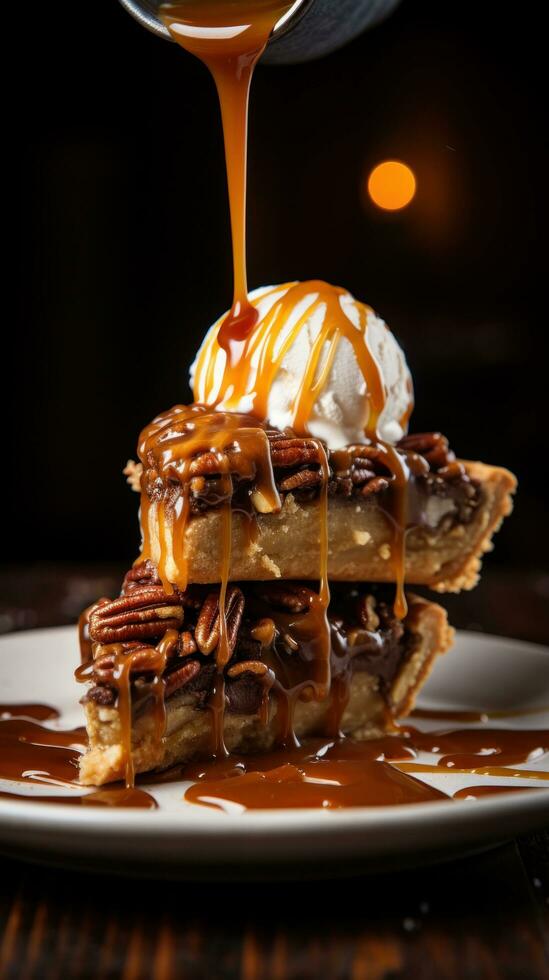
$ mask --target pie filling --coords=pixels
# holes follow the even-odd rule
[[[217,679],[216,653],[219,642],[219,586],[191,586],[183,593],[176,589],[172,595],[166,594],[150,561],[131,568],[124,580],[121,597],[112,601],[100,601],[90,610],[82,638],[83,665],[78,672],[79,679],[92,683],[83,700],[107,707],[117,705],[122,662],[128,662],[133,713],[140,713],[157,693],[154,689],[160,676],[165,701],[182,692],[195,695],[195,707],[208,706]],[[285,582],[230,583],[225,604],[230,657],[224,669],[226,711],[243,714],[257,714],[274,684],[286,690],[298,690],[305,701],[310,696],[317,639],[306,624],[318,594],[307,583]],[[390,708],[390,688],[397,674],[416,647],[418,638],[408,624],[399,620],[392,611],[392,588],[375,585],[356,586],[333,585],[327,617],[330,639],[330,671],[332,684],[345,686],[353,672],[364,671],[377,678],[377,687]],[[165,662],[159,672],[158,642],[166,638]]]
[[[182,459],[173,447],[184,446],[194,440],[200,425],[209,428],[209,415],[202,406],[176,406],[155,421],[142,433],[139,451],[141,463],[130,462],[126,469],[130,484],[151,504],[161,503],[176,514],[183,495],[189,516],[200,514],[229,502],[233,508],[251,516],[276,510],[289,493],[301,503],[316,499],[325,482],[324,456],[327,462],[327,494],[331,498],[361,501],[374,498],[391,513],[395,486],[395,469],[382,446],[372,443],[348,446],[340,450],[326,450],[318,440],[270,429],[251,417],[234,415],[234,430],[219,452],[202,448],[199,439],[192,460],[185,459],[184,480],[181,471]],[[409,524],[431,528],[470,523],[482,497],[479,484],[470,478],[440,432],[406,435],[395,447],[407,471],[407,515]],[[270,494],[263,492],[267,468],[269,472]]]

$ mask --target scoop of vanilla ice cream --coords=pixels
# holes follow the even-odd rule
[[[324,441],[330,449],[339,449],[348,444],[363,442],[369,411],[369,402],[366,382],[359,367],[352,344],[345,336],[341,336],[326,380],[312,407],[307,426],[310,435]],[[385,405],[378,422],[377,431],[380,438],[394,444],[405,434],[405,421],[413,398],[412,380],[403,351],[384,321],[368,309],[366,320],[366,339],[369,350],[377,362],[385,388]],[[322,302],[305,319],[281,362],[268,394],[266,423],[281,430],[292,425],[294,403],[311,356],[314,342],[323,324],[326,307]],[[224,315],[209,330],[203,345],[211,345],[210,356],[215,358],[212,392],[206,391],[206,381],[197,370],[200,350],[191,368],[191,382],[195,387],[196,400],[206,402],[215,398],[223,377],[226,355],[222,348],[211,342],[223,321]],[[272,307],[294,284],[279,287],[262,287],[250,293],[250,300],[258,310],[260,323]],[[282,327],[274,348],[274,357],[305,311],[319,295],[313,290],[297,302]],[[350,292],[338,297],[343,311],[357,331],[362,329],[359,305]],[[252,411],[253,395],[244,392],[236,402],[231,398],[231,411],[245,412]],[[259,360],[258,352],[250,358],[251,392]],[[318,377],[329,353],[327,345],[319,362]],[[216,406],[218,410],[226,410],[230,407],[222,401]]]

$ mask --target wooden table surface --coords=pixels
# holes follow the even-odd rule
[[[327,880],[235,884],[152,881],[68,872],[2,859],[0,882],[0,978],[120,978],[137,980],[244,978],[248,980],[308,980],[312,978],[351,980],[424,980],[485,980],[542,980],[549,977],[549,830],[458,861],[405,872]],[[38,565],[0,572],[0,628],[4,630],[72,621],[78,609],[100,594],[113,592],[120,569]],[[541,641],[549,637],[547,582],[543,575],[518,577],[493,573],[471,597],[460,597],[460,625],[485,624],[490,630]]]

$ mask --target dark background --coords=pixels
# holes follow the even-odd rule
[[[535,587],[548,596],[544,475],[548,348],[540,257],[546,237],[541,218],[547,175],[541,82],[545,37],[533,4],[511,17],[500,3],[473,4],[455,0],[406,0],[391,18],[329,58],[297,67],[259,67],[253,86],[250,122],[249,195],[249,286],[314,277],[345,285],[386,319],[405,348],[414,377],[417,403],[411,429],[442,429],[460,455],[509,466],[521,479],[516,511],[500,535],[490,565],[508,573],[538,571]],[[139,430],[155,413],[189,397],[187,368],[208,325],[231,303],[231,258],[221,130],[213,84],[199,61],[142,30],[113,0],[92,5],[61,0],[55,5],[41,3],[10,33],[8,46],[17,66],[6,107],[4,135],[13,177],[7,186],[7,204],[15,204],[14,271],[7,286],[18,307],[5,335],[10,344],[4,392],[13,389],[7,433],[12,442],[2,483],[12,512],[4,531],[4,558],[10,563],[40,560],[129,561],[138,553],[137,500],[126,487],[120,469],[134,452]],[[410,207],[393,215],[363,201],[365,177],[376,162],[395,157],[410,163],[418,179],[418,194]]]

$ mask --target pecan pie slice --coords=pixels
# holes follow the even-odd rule
[[[183,475],[172,460],[189,437],[184,427],[188,419],[182,406],[174,406],[140,442],[140,464],[128,464],[127,473],[133,488],[141,487],[142,523],[147,555],[162,568],[163,580],[178,581],[182,565],[190,582],[207,583],[221,580],[224,505],[232,508],[230,579],[239,580],[317,578],[319,569],[322,490],[328,494],[328,575],[331,581],[395,581],[394,506],[396,491],[394,466],[389,465],[387,448],[368,443],[328,452],[318,440],[262,428],[255,419],[233,416],[238,427],[221,452],[196,451]],[[482,555],[491,548],[491,537],[510,510],[516,482],[510,471],[481,463],[457,460],[444,436],[435,432],[405,436],[395,449],[407,476],[405,580],[408,584],[426,585],[442,593],[472,588],[478,580]],[[264,493],[266,464],[271,467],[272,493]],[[265,437],[255,446],[249,435],[253,430]],[[184,527],[178,516],[185,510]],[[248,437],[243,449],[241,432]]]
[[[223,741],[229,751],[258,752],[284,742],[290,734],[283,728],[291,702],[293,735],[298,738],[328,730],[367,739],[392,729],[396,718],[407,713],[436,656],[447,649],[453,636],[442,607],[409,594],[409,611],[402,623],[392,612],[392,590],[379,585],[333,586],[328,616],[332,686],[330,695],[320,701],[310,696],[310,638],[302,628],[317,593],[304,582],[238,583],[229,584],[225,601],[229,658],[223,670],[225,704]],[[170,767],[211,751],[213,718],[212,692],[219,679],[216,655],[220,641],[220,586],[191,586],[184,592],[165,593],[158,581],[155,566],[150,561],[134,567],[125,578],[120,598],[100,601],[89,613],[83,641],[83,664],[77,674],[88,686],[84,698],[90,749],[81,761],[81,782],[97,786],[139,772]]]

